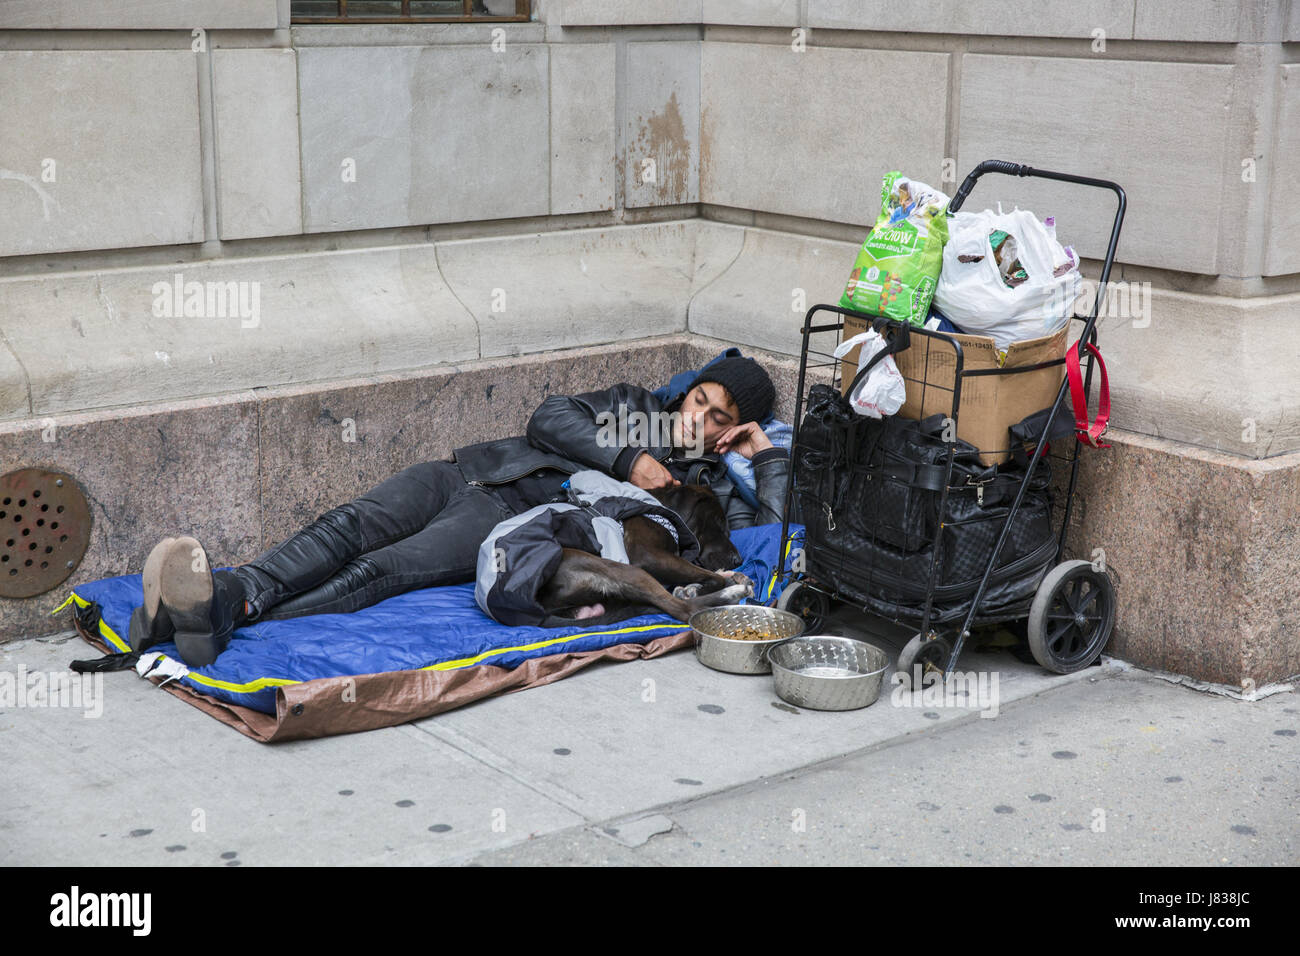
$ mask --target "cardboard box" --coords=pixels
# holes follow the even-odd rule
[[[1009,427],[1030,415],[1051,406],[1066,372],[1062,364],[1032,371],[1005,375],[962,376],[957,436],[980,450],[983,464],[998,464],[1010,459]],[[895,361],[906,382],[907,400],[897,414],[917,420],[935,414],[951,414],[956,353],[946,341],[914,334],[909,348],[895,355]],[[1012,343],[1001,363],[992,337],[961,334],[951,336],[962,345],[964,371],[1025,366],[1063,357],[1068,344],[1069,323],[1054,335]],[[841,391],[846,394],[857,369],[859,346],[847,353],[841,363]],[[844,316],[843,341],[868,330],[867,320],[852,316]],[[1070,414],[1067,407],[1059,414]]]

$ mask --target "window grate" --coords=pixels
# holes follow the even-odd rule
[[[526,21],[530,20],[530,0],[291,0],[291,24],[425,23],[430,22],[495,22]]]

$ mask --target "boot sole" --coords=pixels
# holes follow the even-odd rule
[[[200,667],[212,663],[219,653],[211,627],[211,604],[214,594],[210,563],[203,547],[194,537],[184,536],[174,540],[162,557],[159,574],[160,600],[166,607],[176,630],[174,639],[179,655],[187,666]]]
[[[159,627],[157,623],[161,604],[160,575],[165,556],[176,538],[166,537],[152,550],[147,558],[142,572],[143,604],[132,616],[128,642],[133,650],[143,650],[155,644],[167,643],[175,627]]]

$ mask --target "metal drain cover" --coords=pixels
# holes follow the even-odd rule
[[[26,468],[0,475],[0,597],[25,598],[41,594],[55,587],[69,577],[84,556],[90,536],[90,512],[84,495],[71,475],[42,468]]]

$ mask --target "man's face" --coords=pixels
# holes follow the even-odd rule
[[[726,389],[718,382],[704,382],[695,386],[685,395],[680,408],[680,415],[674,418],[672,425],[673,443],[675,447],[711,453],[718,439],[725,430],[739,423],[739,411]]]

